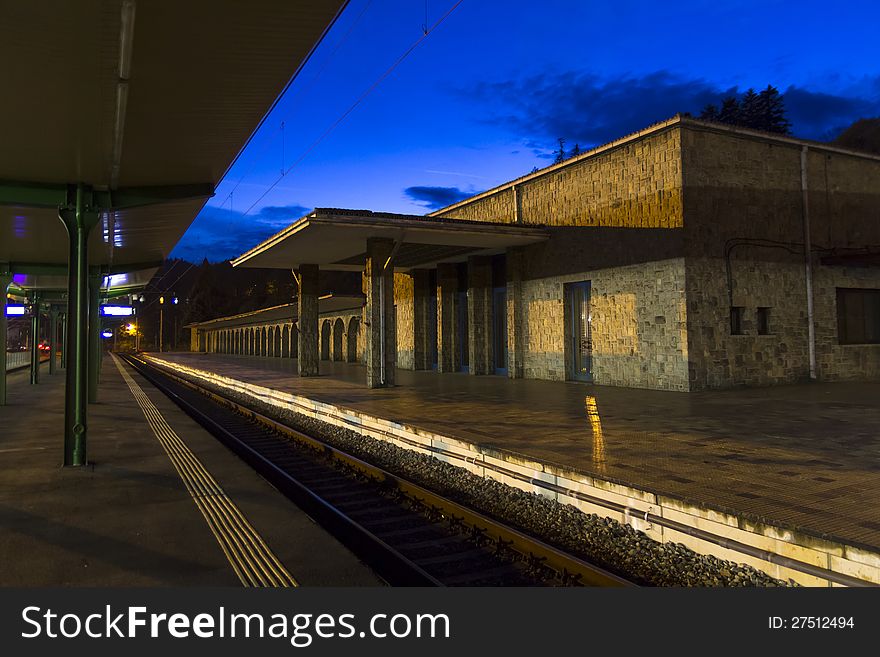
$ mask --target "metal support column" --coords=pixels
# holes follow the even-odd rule
[[[84,466],[87,461],[87,406],[88,384],[88,313],[89,309],[88,278],[88,235],[97,222],[100,214],[91,207],[91,194],[82,184],[76,187],[75,203],[59,211],[59,215],[68,232],[70,251],[69,257],[66,362],[67,367],[66,378],[64,466]]]
[[[61,351],[61,368],[66,370],[67,364],[67,342],[68,330],[67,313],[62,311],[61,316],[61,341],[60,345]]]
[[[101,275],[91,274],[88,281],[89,293],[88,320],[88,399],[89,403],[96,403],[101,361],[101,343],[100,295]]]
[[[41,311],[40,307],[39,294],[35,293],[31,299],[32,305],[31,332],[31,346],[30,381],[31,385],[35,385],[39,383],[40,366],[40,351],[39,347],[40,335],[40,317]]]
[[[57,339],[58,319],[58,309],[56,305],[52,304],[49,311],[49,357],[49,374],[53,376],[56,372]]]
[[[7,333],[8,323],[6,315],[7,297],[7,290],[9,285],[12,281],[12,273],[7,265],[0,265],[0,292],[2,292],[2,301],[0,301],[0,406],[6,405],[6,387],[7,345]]]

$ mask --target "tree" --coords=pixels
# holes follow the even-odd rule
[[[576,143],[574,147],[570,152],[568,155],[568,158],[572,158],[577,156],[581,154],[581,152],[582,152],[578,143]]]
[[[711,104],[705,106],[699,118],[759,130],[784,134],[790,134],[791,123],[786,119],[783,97],[775,87],[770,85],[758,94],[750,87],[739,100],[734,94],[723,99],[720,110]]]
[[[880,117],[875,118],[863,118],[856,121],[842,132],[833,142],[840,146],[866,152],[873,153],[880,155]]]
[[[565,139],[559,136],[558,140],[558,151],[554,151],[555,158],[553,163],[558,164],[562,162],[566,159],[566,152],[564,147],[565,143]]]
[[[763,99],[750,87],[744,95],[739,104],[738,123],[744,127],[765,130],[764,123]]]
[[[703,109],[699,117],[700,119],[715,122],[719,121],[719,115],[718,110],[716,106],[712,104],[707,104]]]
[[[786,119],[783,97],[775,87],[768,85],[766,89],[762,90],[759,95],[758,111],[759,115],[757,119],[758,125],[752,126],[759,129],[782,134],[791,134],[791,123]]]
[[[733,125],[740,125],[740,107],[737,98],[734,96],[730,96],[723,99],[721,107],[718,116],[718,120],[721,122]]]

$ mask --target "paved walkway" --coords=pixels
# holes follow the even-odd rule
[[[299,379],[295,374],[295,360],[192,353],[162,353],[161,357],[249,382],[299,394],[547,462],[559,464],[600,477],[720,509],[874,549],[880,548],[880,383],[835,383],[693,393],[665,392],[483,376],[398,370],[395,389],[367,390],[363,366],[321,361],[322,377]]]
[[[64,373],[49,376],[44,364],[40,385],[29,386],[27,371],[10,374],[8,405],[0,408],[0,586],[239,586],[241,582],[149,424],[126,381],[110,357],[104,359],[98,404],[90,405],[90,467],[62,468],[63,439]],[[304,585],[379,585],[374,575],[310,519],[136,373],[126,370],[186,445],[297,581]]]

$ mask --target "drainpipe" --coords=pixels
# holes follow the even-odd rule
[[[807,166],[808,146],[803,146],[801,152],[801,181],[803,200],[804,257],[805,261],[805,275],[807,302],[808,334],[809,364],[810,380],[815,381],[817,377],[816,366],[814,318],[812,269],[811,260],[811,232],[810,227],[807,173]]]

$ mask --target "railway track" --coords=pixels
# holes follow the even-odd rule
[[[183,378],[129,355],[125,361],[350,549],[392,586],[535,586],[558,585],[627,586],[628,581],[400,477]]]

